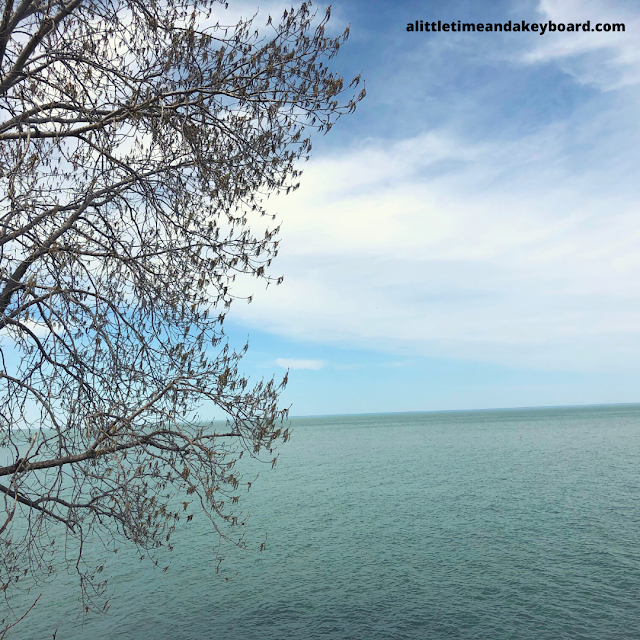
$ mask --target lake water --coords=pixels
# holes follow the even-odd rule
[[[65,575],[45,589],[41,601],[11,637],[44,639],[59,627],[57,639],[198,640],[367,639],[592,639],[640,638],[640,406],[603,407],[402,414],[295,419],[293,439],[283,447],[275,470],[266,467],[243,503],[252,515],[246,528],[256,545],[267,531],[267,551],[243,554],[229,549],[222,572],[229,582],[215,575],[212,551],[215,541],[204,522],[193,522],[178,533],[170,571],[163,573],[126,555],[109,561],[113,602],[107,615],[87,617],[80,627],[76,590]]]

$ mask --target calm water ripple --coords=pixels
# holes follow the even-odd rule
[[[161,573],[129,556],[110,566],[115,593],[109,614],[77,622],[76,586],[66,576],[54,583],[14,637],[46,639],[59,626],[58,638],[276,640],[288,639],[529,639],[640,639],[640,406],[619,406],[611,407],[360,416],[296,419],[293,441],[282,448],[277,469],[263,472],[244,502],[252,516],[248,526],[255,539],[268,531],[267,552],[242,555],[229,551],[224,575],[236,575],[227,582],[215,576],[211,550],[214,540],[202,522],[183,527],[168,573]]]

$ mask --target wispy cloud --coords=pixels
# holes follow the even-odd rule
[[[534,41],[534,46],[521,58],[527,63],[556,62],[565,71],[582,83],[594,85],[604,89],[613,89],[640,83],[640,43],[637,36],[640,25],[640,18],[632,5],[600,0],[541,0],[537,9],[542,21],[552,21],[556,23],[583,23],[589,20],[593,29],[597,23],[621,23],[625,25],[625,32],[608,32],[548,33]]]
[[[379,142],[335,160],[328,157],[312,166],[298,195],[281,202],[284,224],[282,257],[276,265],[286,276],[283,286],[256,297],[254,305],[236,308],[245,322],[290,337],[386,349],[407,349],[425,354],[477,358],[528,365],[587,366],[636,358],[640,353],[640,266],[637,248],[640,241],[640,220],[637,215],[638,189],[627,176],[638,160],[632,133],[619,131],[628,141],[611,156],[605,140],[577,155],[572,149],[574,131],[555,125],[529,138],[522,138],[509,145],[471,144],[443,133],[405,140],[391,146]],[[590,163],[580,166],[585,154],[600,155],[597,175]],[[431,167],[444,158],[452,161],[434,172]],[[339,176],[354,176],[353,184]],[[389,167],[383,179],[380,166]]]
[[[636,210],[639,201],[640,131],[637,124],[637,90],[633,85],[640,64],[639,45],[631,38],[640,15],[631,5],[543,0],[538,7],[543,20],[626,22],[627,32],[605,40],[597,33],[552,35],[519,40],[477,40],[503,54],[510,45],[513,57],[488,56],[487,69],[474,57],[474,73],[451,69],[453,80],[444,87],[451,113],[437,127],[424,125],[422,113],[410,113],[416,133],[393,139],[372,137],[313,159],[305,168],[301,189],[288,198],[276,198],[271,207],[283,214],[282,250],[274,268],[286,276],[283,285],[265,294],[257,292],[253,306],[238,306],[233,312],[242,323],[293,339],[390,352],[399,358],[415,355],[473,359],[516,366],[577,370],[624,370],[636,367],[640,357],[640,218]],[[523,96],[515,96],[512,85],[501,83],[502,72],[512,74],[514,65],[530,84],[522,83]],[[484,130],[467,125],[475,115],[468,105],[475,102],[491,117]],[[454,52],[459,65],[469,65],[466,50]],[[433,39],[429,45],[446,47],[455,40]],[[546,99],[554,90],[560,109]],[[470,84],[482,73],[488,84]],[[454,60],[441,52],[434,60]],[[502,128],[503,112],[512,119]]]

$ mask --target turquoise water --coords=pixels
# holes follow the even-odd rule
[[[106,615],[74,623],[78,605],[72,586],[64,577],[45,590],[42,600],[12,638],[46,638],[59,626],[58,638],[279,640],[287,638],[384,639],[591,639],[640,638],[640,406],[379,415],[296,419],[292,441],[281,448],[280,461],[273,471],[264,470],[244,502],[252,516],[247,526],[257,545],[265,532],[269,533],[266,552],[243,554],[229,550],[223,573],[230,581],[215,576],[211,549],[215,541],[203,522],[184,527],[167,574],[127,557],[118,567],[111,564],[112,607]]]

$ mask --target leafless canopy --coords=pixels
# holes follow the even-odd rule
[[[288,434],[277,401],[282,386],[270,381],[250,386],[237,367],[242,354],[227,348],[222,328],[237,274],[247,274],[270,283],[269,266],[278,249],[277,232],[262,205],[268,194],[297,188],[296,162],[310,153],[309,130],[328,131],[339,115],[353,110],[361,96],[342,98],[348,87],[325,66],[348,36],[328,37],[324,31],[330,14],[316,20],[307,3],[275,20],[246,19],[231,27],[222,27],[225,8],[214,0],[8,0],[0,4],[0,441],[0,494],[5,516],[0,517],[0,584],[5,590],[26,573],[36,580],[57,569],[55,537],[78,553],[63,559],[77,567],[86,597],[100,585],[93,569],[82,562],[82,543],[100,539],[108,549],[122,537],[148,552],[168,544],[176,521],[197,508],[205,512],[218,532],[225,535],[239,522],[233,512],[240,481],[233,464],[243,452],[267,456]],[[203,401],[216,403],[230,418],[219,432],[193,416]]]

